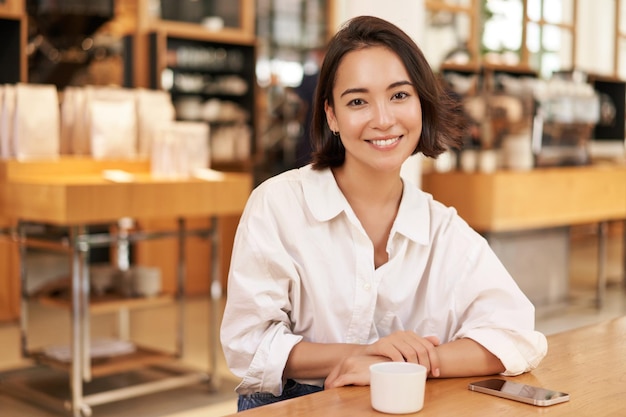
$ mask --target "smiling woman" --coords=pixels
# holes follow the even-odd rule
[[[241,378],[238,409],[243,410],[337,386],[369,384],[369,365],[376,362],[405,361],[425,365],[431,378],[525,373],[537,366],[546,352],[546,338],[534,330],[534,308],[493,253],[486,241],[460,218],[454,209],[443,206],[400,175],[401,166],[410,155],[420,152],[432,158],[458,143],[456,110],[415,43],[401,30],[385,20],[364,16],[349,21],[331,40],[322,66],[314,103],[312,164],[277,175],[261,184],[251,194],[237,230],[229,274],[227,300],[220,333],[225,355],[231,371]]]
[[[337,75],[333,92],[333,107],[326,100],[325,111],[330,129],[339,134],[346,150],[343,168],[338,168],[339,172],[351,171],[350,165],[369,165],[373,170],[390,171],[397,177],[397,168],[416,150],[422,129],[421,110],[418,93],[402,63],[397,55],[385,47],[377,46],[351,52],[344,57],[341,66],[342,70]]]

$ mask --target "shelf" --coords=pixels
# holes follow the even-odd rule
[[[136,351],[130,354],[122,355],[106,358],[99,358],[91,361],[91,373],[93,377],[99,377],[142,368],[148,366],[172,361],[176,359],[175,355],[170,354],[143,347],[137,346]],[[71,362],[65,362],[51,358],[43,353],[43,351],[36,351],[32,353],[32,357],[37,363],[67,372],[71,372]]]
[[[254,41],[247,44],[197,35],[197,30],[187,33],[183,28],[196,28],[200,25],[172,22],[149,34],[150,87],[167,91],[170,95],[177,112],[176,120],[205,121],[214,127],[246,125],[250,133],[246,137],[248,141],[245,145],[237,146],[232,140],[216,135],[217,130],[211,132],[211,141],[219,141],[226,144],[224,149],[245,149],[245,155],[233,150],[237,164],[228,163],[228,171],[251,172],[253,166],[252,159],[257,150],[254,115],[256,110],[255,85],[256,52]],[[220,113],[216,121],[211,117],[202,117],[202,111],[192,106],[203,105],[199,102],[216,98],[215,106],[210,108],[211,113]],[[219,164],[214,161],[231,159],[222,155],[211,162],[212,168]],[[190,103],[183,102],[188,98],[196,102]],[[242,159],[246,159],[246,163],[238,163]],[[241,83],[246,83],[244,89]]]
[[[256,37],[252,34],[245,33],[240,30],[232,28],[224,28],[218,31],[212,31],[207,29],[201,25],[193,23],[181,22],[162,20],[156,20],[149,23],[153,30],[169,37],[184,38],[184,39],[211,42],[220,42],[252,46],[256,43]]]
[[[129,309],[134,309],[153,308],[170,304],[175,300],[172,295],[165,294],[157,296],[142,298],[127,298],[116,295],[91,296],[89,310],[91,314],[98,314],[115,312],[122,308]],[[42,305],[56,308],[71,309],[71,301],[68,294],[66,297],[61,297],[41,296],[36,299]]]
[[[256,18],[256,2],[252,0],[236,0],[225,2],[215,2],[211,5],[205,4],[192,10],[185,10],[184,6],[172,1],[166,2],[162,0],[159,16],[151,13],[148,0],[139,0],[137,4],[139,20],[138,25],[143,30],[152,31],[156,30],[169,32],[186,38],[207,41],[220,41],[243,44],[253,44],[256,40],[255,22]],[[222,16],[224,25],[218,29],[212,30],[199,23],[203,17]]]
[[[228,172],[234,172],[251,171],[253,167],[253,163],[254,157],[251,157],[251,159],[243,160],[234,160],[230,161],[224,160],[211,160],[211,168],[219,171]]]
[[[0,62],[3,62],[0,66],[0,84],[15,84],[24,80],[25,73],[26,55],[21,52],[25,49],[26,33],[25,20],[18,15],[12,16],[8,14],[0,13],[0,38],[3,42],[3,46],[0,50]]]
[[[0,2],[0,19],[21,20],[24,15],[24,7],[23,0],[5,0],[4,2]]]
[[[440,65],[439,70],[441,72],[455,72],[471,74],[478,74],[481,70],[481,66],[477,63],[458,64],[456,63],[445,62]]]
[[[461,64],[451,63],[441,63],[439,70],[441,72],[454,72],[478,74],[483,72],[506,73],[532,76],[536,77],[537,73],[529,67],[525,65],[517,65],[513,66],[509,65],[485,63],[480,64],[476,63]]]
[[[218,92],[220,93],[212,92],[208,92],[184,91],[173,89],[168,91],[171,95],[176,97],[197,96],[204,99],[215,98],[219,99],[224,100],[236,101],[245,98],[245,94],[228,93]]]

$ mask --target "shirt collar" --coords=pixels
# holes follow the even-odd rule
[[[327,221],[335,217],[347,208],[348,204],[344,196],[341,192],[336,182],[332,171],[328,168],[321,170],[313,170],[310,165],[300,168],[302,181],[302,185],[306,202],[314,217],[319,221]],[[324,196],[323,200],[320,196]]]
[[[340,190],[330,169],[313,170],[310,164],[300,169],[306,203],[315,218],[319,221],[327,221],[335,217],[348,208],[347,200]],[[403,194],[400,206],[392,232],[399,233],[416,242],[425,245],[429,243],[430,225],[430,214],[426,194],[409,181],[403,179]]]
[[[411,182],[403,178],[403,194],[400,206],[395,223],[392,229],[392,233],[397,232],[420,244],[427,245],[429,242],[431,216],[428,201],[427,195]]]

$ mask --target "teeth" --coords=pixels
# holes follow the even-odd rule
[[[397,138],[393,138],[384,140],[372,140],[371,143],[377,146],[388,146],[394,143],[400,139],[396,137]]]

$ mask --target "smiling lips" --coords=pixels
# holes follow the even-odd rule
[[[400,140],[400,137],[392,137],[394,138],[384,139],[371,140],[367,141],[374,145],[380,147],[386,147],[390,146],[394,144]]]

